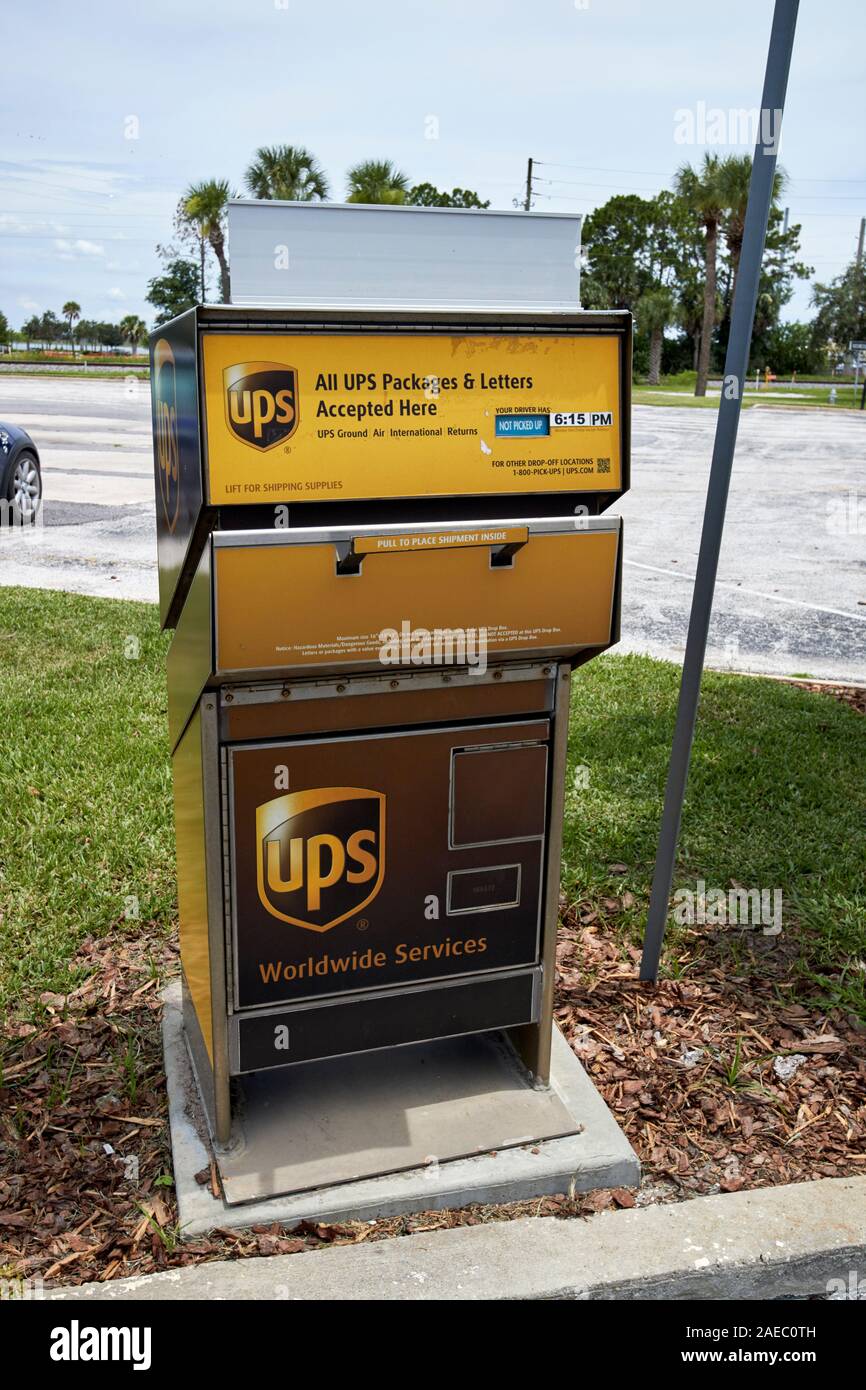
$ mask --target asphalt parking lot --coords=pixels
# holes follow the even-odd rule
[[[760,408],[743,411],[707,658],[712,667],[866,683],[866,413]],[[0,376],[0,416],[28,428],[42,456],[45,493],[44,523],[32,536],[0,535],[0,582],[151,601],[157,597],[149,390],[147,382],[4,376]],[[715,411],[636,405],[633,422],[632,489],[617,508],[625,519],[625,557],[621,650],[643,651],[679,662],[683,654],[715,424]]]
[[[707,653],[707,664],[718,668],[866,682],[866,414],[758,407],[742,412]],[[622,648],[682,661],[716,422],[714,410],[635,406],[631,490],[617,507],[625,520]]]

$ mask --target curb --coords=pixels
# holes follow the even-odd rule
[[[834,1293],[840,1298],[866,1280],[866,1177],[819,1180],[782,1187],[696,1198],[683,1203],[601,1213],[586,1220],[546,1218],[496,1222],[289,1255],[202,1264],[136,1278],[45,1291],[51,1300],[135,1300],[384,1301],[773,1299]]]
[[[705,669],[711,670],[715,673],[768,680],[804,687],[818,686],[832,690],[838,688],[858,690],[866,690],[866,683],[846,678],[835,678],[798,677],[706,665]]]

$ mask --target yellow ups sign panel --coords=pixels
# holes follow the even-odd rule
[[[212,505],[375,498],[621,490],[622,482],[620,342],[616,335],[498,334],[224,334],[204,332],[202,340],[208,502]]]

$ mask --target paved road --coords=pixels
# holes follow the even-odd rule
[[[866,681],[866,415],[754,408],[742,413],[708,648],[708,664],[721,668]],[[682,660],[716,421],[715,412],[661,407],[634,407],[633,488],[616,508],[626,518],[622,648]]]
[[[8,419],[29,430],[41,454],[45,496],[44,525],[29,536],[0,533],[0,584],[19,584],[157,602],[156,557],[149,382],[0,376],[0,419]]]
[[[709,665],[776,674],[801,674],[866,682],[866,415],[756,408],[743,413],[708,654]],[[155,601],[157,597],[148,384],[1,376],[0,414],[30,429],[42,453],[46,497],[45,526],[32,537],[0,537],[0,584],[23,584]],[[714,411],[639,406],[634,409],[633,489],[617,508],[626,519],[622,649],[682,659],[715,422]]]

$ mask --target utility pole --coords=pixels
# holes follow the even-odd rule
[[[862,281],[861,277],[864,243],[864,232],[866,232],[866,217],[861,217],[856,262],[855,284],[856,306],[858,318],[862,296]],[[859,350],[854,350],[854,399],[856,403],[860,359]],[[864,392],[861,402],[860,408],[863,409],[866,402],[866,376],[864,376]]]
[[[528,160],[527,170],[526,191],[524,203],[524,210],[528,212],[531,208],[533,168],[533,160],[530,156]],[[862,223],[861,225],[861,250],[862,248]]]
[[[667,918],[681,818],[700,693],[700,688],[731,474],[759,286],[762,258],[771,206],[776,165],[776,144],[764,143],[763,130],[757,142],[752,166],[739,273],[732,311],[731,324],[697,567],[679,698],[640,973],[641,980],[656,980]],[[776,113],[777,122],[782,120],[799,0],[776,0],[772,25],[761,106],[762,113]]]

